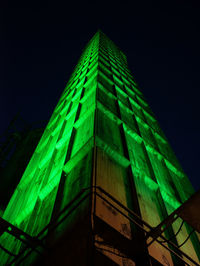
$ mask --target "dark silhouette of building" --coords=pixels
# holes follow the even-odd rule
[[[24,121],[19,113],[12,119],[9,125],[5,132],[1,135],[0,142],[0,212],[3,213],[15,189],[21,178],[41,137],[44,130],[44,123],[39,122],[31,125]]]

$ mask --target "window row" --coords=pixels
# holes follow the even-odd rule
[[[160,154],[154,150],[147,149],[145,144],[140,137],[137,137],[137,134],[131,133],[113,120],[108,117],[104,112],[98,109],[97,112],[97,136],[101,138],[105,142],[114,150],[123,156],[125,156],[125,146],[127,146],[129,157],[131,162],[138,170],[141,176],[145,177],[146,176],[150,178],[166,191],[170,194],[177,198],[178,194],[176,186],[173,182],[174,177],[175,173],[170,170],[167,166],[163,157],[158,155]]]
[[[126,67],[128,66],[122,66],[119,62],[114,59],[116,58],[107,53],[108,52],[104,49],[101,49],[101,47],[99,52],[105,60],[109,62],[111,66],[115,67],[121,74],[122,75],[128,80],[135,86],[136,86],[136,83],[133,78],[128,68]],[[140,91],[137,92],[142,95]]]
[[[134,94],[131,90],[127,89],[127,87],[119,87],[119,83],[116,82],[116,78],[115,77],[115,82],[106,75],[105,71],[100,70],[98,74],[98,81],[100,84],[101,88],[110,92],[116,97],[131,110],[133,110],[139,117],[145,121],[150,125],[155,124],[155,130],[159,130],[159,128],[157,125],[156,120],[152,117],[150,107],[149,109],[147,105],[146,107],[146,103],[141,103],[141,99],[135,95]],[[99,66],[100,68],[101,70],[101,66]]]
[[[116,77],[116,79],[120,80],[119,83],[121,83],[125,86],[129,88],[133,91],[141,97],[139,98],[143,98],[143,96],[142,94],[137,88],[134,84],[135,84],[135,82],[126,76],[126,74],[118,68],[116,64],[113,64],[110,60],[110,62],[105,59],[105,57],[100,53],[99,57],[99,61],[104,65],[104,68],[107,68],[110,72],[111,70],[112,74]]]
[[[134,132],[144,140],[145,142],[156,150],[169,160],[170,162],[175,163],[176,158],[175,157],[171,148],[165,139],[163,139],[159,134],[159,130],[157,133],[155,130],[152,126],[153,125],[150,126],[143,120],[139,118],[138,114],[135,113],[130,110],[121,102],[116,100],[112,95],[113,94],[109,94],[104,91],[99,87],[97,94],[97,100],[102,104],[103,108],[105,108],[108,110],[121,120],[124,124],[128,126],[128,128]]]

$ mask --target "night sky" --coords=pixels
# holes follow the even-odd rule
[[[39,7],[30,6],[18,7],[5,6],[1,11],[1,55],[0,66],[1,96],[0,111],[1,117],[0,134],[4,131],[15,114],[20,111],[22,118],[31,123],[42,120],[48,120],[75,66],[83,48],[99,28],[122,49],[127,56],[129,67],[152,109],[177,156],[184,170],[189,177],[196,191],[200,186],[200,177],[199,173],[200,155],[199,95],[200,85],[199,79],[200,61],[200,50],[199,17],[200,9],[196,1],[175,1],[168,1],[123,1],[119,4],[109,1],[92,2],[90,5],[82,2],[74,1],[74,5],[62,4],[56,1],[51,4],[47,2]]]

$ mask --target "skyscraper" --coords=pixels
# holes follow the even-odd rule
[[[173,242],[157,240],[150,244],[147,235],[148,230],[156,226],[193,194],[193,190],[189,181],[185,175],[176,158],[154,115],[149,107],[128,68],[126,57],[120,49],[99,30],[86,46],[56,107],[40,141],[5,211],[3,218],[30,236],[30,242],[28,246],[26,236],[16,239],[16,235],[10,235],[11,228],[1,236],[1,246],[5,247],[1,254],[2,263],[17,261],[25,265],[42,263],[48,265],[185,265],[184,261],[192,266],[188,256],[198,263],[200,258],[200,248],[198,235],[194,232],[185,244],[177,251],[174,246],[181,245],[191,232],[190,226],[178,219],[162,235]]]

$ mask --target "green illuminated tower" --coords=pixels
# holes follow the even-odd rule
[[[15,234],[9,234],[14,230],[11,226],[1,237],[0,244],[5,249],[0,252],[0,257],[3,264],[7,262],[17,262],[21,265],[28,265],[32,263],[44,265],[184,265],[190,265],[194,262],[199,263],[200,255],[199,235],[194,232],[185,244],[180,247],[177,252],[175,247],[181,244],[187,237],[191,231],[190,226],[178,219],[162,235],[167,239],[171,239],[171,242],[157,240],[148,245],[151,238],[147,238],[147,231],[159,224],[194,193],[190,183],[179,164],[154,115],[145,100],[128,67],[126,57],[122,51],[106,36],[99,30],[86,46],[56,107],[40,141],[3,215],[4,219],[30,236],[30,242],[28,246],[26,236],[17,239]],[[178,230],[177,236],[173,237]]]

